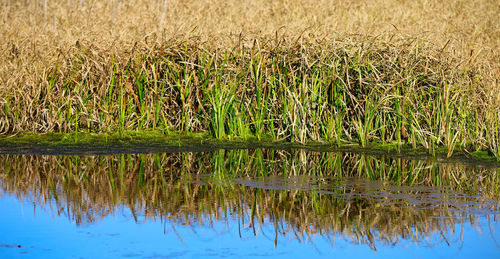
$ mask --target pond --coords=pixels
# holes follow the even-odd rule
[[[198,257],[282,257],[286,258],[323,257],[349,258],[362,256],[373,257],[469,257],[498,258],[500,254],[499,185],[500,171],[499,167],[462,163],[444,163],[429,157],[411,158],[343,152],[323,152],[299,149],[278,150],[263,148],[188,152],[99,155],[0,154],[0,258],[113,258],[120,257],[143,258]]]

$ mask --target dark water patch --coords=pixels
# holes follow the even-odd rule
[[[0,243],[0,247],[3,248],[22,248],[22,246],[20,245],[14,245],[10,244]]]
[[[291,190],[310,192],[318,194],[327,194],[346,201],[367,200],[380,202],[380,208],[396,206],[402,207],[410,207],[414,209],[434,209],[443,206],[448,206],[447,210],[452,210],[456,212],[470,212],[473,214],[493,214],[497,213],[500,203],[499,201],[493,199],[485,198],[479,195],[469,195],[443,187],[409,186],[394,186],[386,182],[352,178],[345,178],[340,181],[330,178],[317,178],[309,176],[294,176],[286,178],[280,177],[271,177],[239,178],[232,180],[236,183],[254,188],[276,190]]]

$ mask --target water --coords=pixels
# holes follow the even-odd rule
[[[244,257],[281,257],[285,258],[324,257],[386,257],[390,256],[416,258],[441,257],[467,257],[498,258],[500,254],[500,233],[498,187],[499,168],[481,168],[458,164],[438,164],[433,161],[369,156],[345,153],[324,153],[299,150],[283,151],[259,149],[255,150],[222,150],[192,153],[130,154],[98,156],[0,155],[0,171],[0,258],[99,258]]]

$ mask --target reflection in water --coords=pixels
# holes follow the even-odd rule
[[[311,240],[318,235],[334,240],[340,236],[361,244],[366,244],[375,250],[381,245],[394,245],[403,240],[411,240],[418,243],[434,242],[432,236],[437,234],[447,242],[461,242],[446,237],[455,235],[455,226],[469,221],[473,226],[480,215],[487,215],[488,219],[496,221],[499,209],[498,194],[500,170],[496,168],[469,168],[463,165],[442,165],[427,161],[370,157],[358,154],[320,153],[296,150],[282,151],[257,149],[253,150],[222,150],[205,153],[179,153],[124,155],[87,157],[83,156],[40,156],[0,155],[0,187],[3,192],[15,195],[21,199],[28,199],[45,209],[50,208],[54,214],[67,216],[78,224],[91,224],[128,207],[136,221],[151,219],[186,225],[198,224],[205,225],[215,221],[237,220],[237,228],[250,227],[255,235],[259,234],[263,225],[270,223],[275,226],[274,241],[277,246],[278,236],[292,236],[302,240]]]

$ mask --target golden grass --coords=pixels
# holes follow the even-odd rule
[[[462,1],[391,1],[318,1],[308,0],[286,1],[179,1],[131,1],[43,0],[19,1],[7,0],[0,4],[0,82],[0,104],[4,106],[0,113],[0,124],[5,132],[37,131],[42,132],[54,129],[49,124],[66,120],[52,116],[46,105],[50,104],[64,108],[63,99],[39,99],[43,92],[50,90],[50,77],[54,70],[68,68],[67,73],[71,73],[76,59],[85,51],[86,64],[93,69],[81,69],[80,73],[90,78],[108,76],[111,63],[124,64],[130,59],[137,58],[131,54],[136,47],[144,55],[154,52],[154,47],[176,38],[181,40],[197,38],[196,42],[210,50],[231,48],[242,42],[249,48],[256,40],[267,41],[285,39],[293,46],[306,46],[311,42],[327,42],[326,47],[335,46],[336,41],[352,41],[354,46],[360,42],[368,42],[373,45],[392,43],[404,53],[410,53],[414,50],[434,53],[429,58],[447,62],[452,71],[471,73],[470,79],[479,81],[477,95],[469,98],[477,103],[477,110],[485,110],[479,117],[482,130],[478,137],[482,144],[476,147],[487,147],[499,154],[500,96],[499,86],[500,68],[500,23],[497,18],[500,8],[496,0]],[[24,118],[24,123],[13,125],[7,114],[13,101],[22,107],[17,115]],[[98,80],[90,87],[105,90],[110,80]],[[52,93],[57,96],[63,96],[62,87]],[[413,44],[396,44],[402,40],[409,41],[414,38]],[[25,126],[36,121],[36,127]],[[438,135],[439,140],[447,137]],[[96,94],[97,99],[105,97]]]
[[[471,58],[470,62],[479,62],[483,59],[493,63],[491,67],[498,69],[500,42],[500,25],[497,18],[500,11],[500,5],[494,0],[465,1],[457,0],[436,1],[431,0],[411,1],[386,0],[380,1],[333,1],[319,0],[272,1],[266,0],[244,1],[182,1],[178,0],[164,1],[129,1],[115,0],[109,1],[67,0],[34,0],[20,1],[6,0],[0,5],[2,46],[2,50],[8,50],[8,45],[16,44],[20,51],[27,57],[38,53],[45,57],[55,50],[62,47],[73,46],[77,40],[91,41],[95,45],[114,46],[119,49],[123,43],[132,44],[154,34],[161,40],[176,36],[197,36],[222,43],[233,39],[226,37],[231,34],[256,35],[273,35],[277,32],[295,35],[314,33],[320,37],[336,38],[340,35],[360,34],[373,36],[384,35],[396,35],[396,37],[419,37],[433,43],[437,48],[441,47],[464,58]]]

